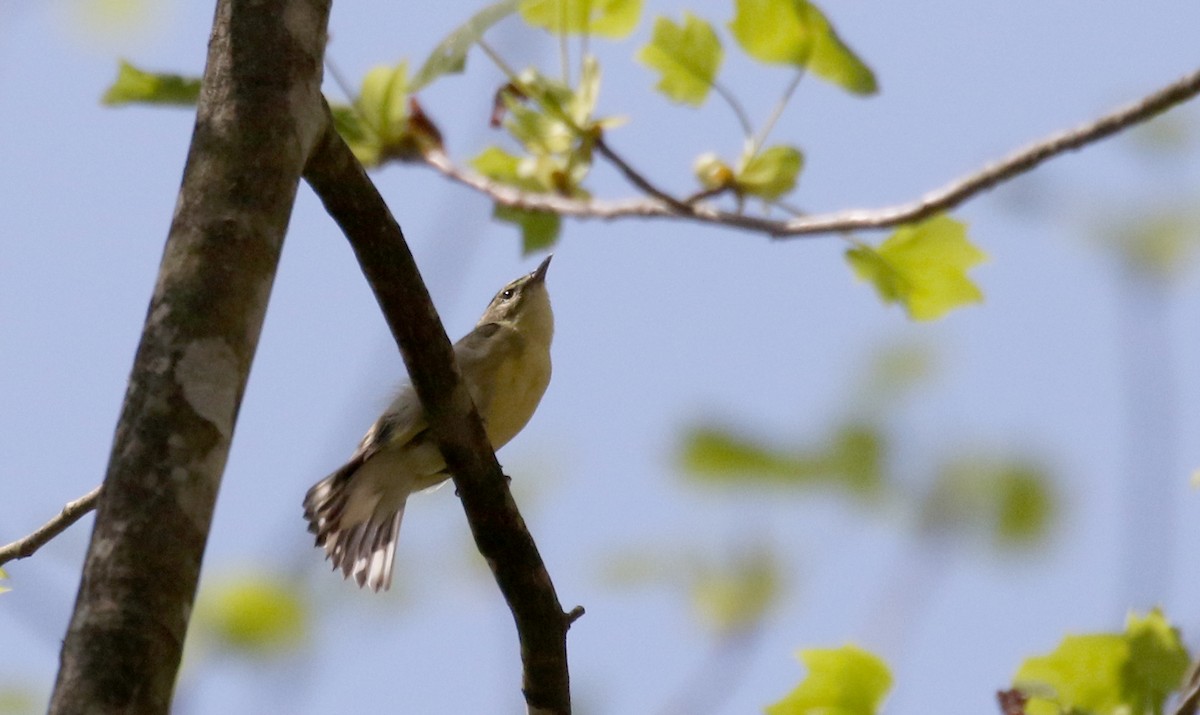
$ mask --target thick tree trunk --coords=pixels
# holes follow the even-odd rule
[[[117,430],[71,624],[64,642],[50,713],[168,713],[215,501],[302,169],[324,120],[320,89],[329,0],[221,0],[218,5],[193,138],[178,202]]]

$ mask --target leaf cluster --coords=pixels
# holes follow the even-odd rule
[[[1144,616],[1129,614],[1124,632],[1066,636],[1052,653],[1027,659],[1021,666],[1014,679],[1014,687],[1029,697],[1025,711],[1030,715],[1162,715],[1166,698],[1181,687],[1191,658],[1177,631],[1157,609]]]
[[[516,147],[489,146],[473,158],[470,167],[492,182],[529,194],[590,200],[586,184],[598,144],[621,120],[594,116],[603,78],[598,60],[586,50],[591,36],[617,41],[628,37],[641,22],[642,0],[500,0],[482,8],[437,45],[419,69],[411,75],[406,61],[371,68],[356,91],[343,86],[351,101],[331,104],[336,127],[366,167],[393,161],[419,161],[434,153],[444,155],[443,136],[417,100],[417,93],[447,75],[463,72],[471,49],[480,47],[509,80],[496,94],[493,125],[503,128]],[[870,96],[879,90],[874,72],[837,32],[825,12],[808,0],[733,0],[733,15],[724,27],[745,55],[766,65],[790,68],[794,74],[773,112],[756,128],[734,95],[718,81],[726,51],[718,28],[706,19],[685,11],[680,22],[665,16],[655,17],[649,40],[635,52],[636,59],[658,75],[657,88],[669,101],[700,108],[714,92],[730,106],[742,124],[741,150],[732,161],[710,151],[699,153],[692,166],[698,190],[687,202],[732,197],[741,211],[746,200],[758,200],[768,208],[796,211],[781,202],[795,190],[806,160],[800,147],[766,142],[798,83],[808,73],[857,95]],[[877,247],[852,237],[845,257],[857,275],[873,284],[884,301],[900,303],[913,320],[933,320],[958,307],[981,300],[982,293],[966,273],[985,256],[968,241],[964,225],[944,215],[903,227]],[[563,53],[563,77],[554,78],[534,67],[516,72],[487,43],[484,36],[493,26],[515,14],[528,26],[558,36]],[[178,75],[150,73],[122,61],[117,79],[104,96],[105,103],[191,104],[198,96],[199,80]],[[559,214],[496,204],[493,217],[519,227],[526,253],[546,249],[557,241],[563,224]],[[580,42],[579,71],[572,83],[565,54],[569,39]],[[644,192],[651,185],[640,177],[633,182]],[[665,197],[655,188],[653,198]]]

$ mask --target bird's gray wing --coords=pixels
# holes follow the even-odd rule
[[[424,411],[411,384],[405,384],[390,405],[369,429],[361,441],[350,461],[365,460],[387,446],[407,444],[427,430],[428,426]]]
[[[518,356],[524,348],[525,340],[516,330],[498,323],[486,323],[479,325],[454,345],[456,361],[478,410],[482,414],[487,414],[489,407],[486,400],[491,391],[484,388],[495,379],[496,372],[508,361]]]
[[[520,351],[523,339],[516,331],[497,323],[486,323],[476,327],[454,345],[456,360],[478,409],[483,412],[488,406],[480,402],[487,392],[481,387],[490,383],[498,366]],[[351,458],[352,462],[363,462],[388,445],[402,445],[420,439],[428,429],[428,422],[412,385],[406,383],[382,415],[369,429]]]

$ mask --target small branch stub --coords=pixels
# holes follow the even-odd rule
[[[0,567],[10,561],[29,557],[47,543],[94,509],[102,487],[97,486],[82,497],[66,504],[59,514],[28,535],[0,548]]]

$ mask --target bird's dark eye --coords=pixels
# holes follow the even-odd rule
[[[508,288],[501,292],[501,296],[502,300],[510,300],[514,295],[516,291],[512,288]]]

